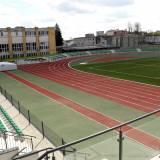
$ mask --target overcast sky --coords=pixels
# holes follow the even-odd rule
[[[159,9],[160,5],[160,0],[0,0],[0,28],[6,27],[8,26],[13,27],[17,26],[34,27],[36,26],[41,27],[54,26],[57,22],[61,29],[64,39],[69,39],[74,37],[83,36],[87,33],[95,33],[102,30],[106,31],[110,29],[123,29],[127,28],[128,22],[133,23],[140,22],[143,30],[160,30],[160,13]]]

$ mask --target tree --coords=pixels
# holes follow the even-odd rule
[[[58,24],[55,25],[55,30],[56,42],[56,46],[62,46],[63,44],[63,40],[60,28]]]
[[[128,32],[131,33],[133,32],[133,26],[129,21],[128,26]]]
[[[141,24],[138,22],[137,21],[134,25],[134,30],[136,34],[139,34],[141,31]]]

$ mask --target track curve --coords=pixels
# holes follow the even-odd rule
[[[160,104],[160,98],[159,96],[160,92],[160,88],[158,87],[145,84],[142,84],[125,80],[122,80],[109,77],[105,77],[89,73],[82,72],[71,68],[69,65],[70,61],[82,59],[80,58],[68,58],[70,59],[61,60],[53,63],[53,62],[42,63],[38,64],[22,65],[18,67],[19,69],[50,80],[58,83],[78,89],[89,93],[94,95],[99,96],[130,107],[138,109],[145,112],[150,112],[154,110],[159,108]],[[84,57],[81,58],[84,59]]]

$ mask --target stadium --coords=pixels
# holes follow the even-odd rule
[[[9,63],[3,63],[0,67],[0,90],[1,94],[0,105],[0,112],[1,116],[0,127],[1,134],[0,141],[1,151],[0,158],[5,160],[4,155],[10,156],[13,160],[20,159],[30,160],[43,159],[87,160],[133,160],[158,160],[160,147],[159,117],[160,107],[160,87],[159,73],[160,63],[160,52],[159,47],[155,48],[128,49],[106,50],[95,50],[74,52],[70,52],[54,55],[45,55],[41,57],[44,60],[30,60],[23,63],[19,61],[16,66],[11,67]]]

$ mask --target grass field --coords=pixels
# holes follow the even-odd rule
[[[93,120],[88,118],[81,114],[63,105],[23,84],[14,79],[13,79],[2,73],[0,73],[0,85],[4,88],[24,105],[25,108],[30,110],[30,111],[39,121],[43,121],[49,130],[46,131],[54,138],[54,133],[62,137],[68,142],[75,140],[106,129],[106,127],[99,123]],[[19,70],[15,70],[17,71],[12,71],[12,73],[48,90],[56,93],[86,107],[94,110],[105,115],[121,122],[125,122],[129,120],[133,119],[145,113],[137,109],[131,108],[91,94],[66,86],[57,83]],[[144,58],[146,59],[141,59],[103,63],[97,63],[86,65],[75,65],[74,67],[81,70],[98,74],[110,76],[143,82],[148,83],[156,84],[158,85],[160,73],[158,71],[160,68],[160,58]],[[80,151],[87,154],[89,160],[97,160],[101,159],[106,158],[110,160],[115,160],[118,156],[118,141],[117,143],[118,135],[116,132],[111,132],[110,134],[106,134],[90,141],[86,141],[86,142],[76,146],[81,149]],[[124,142],[124,160],[128,160],[132,159],[137,160],[142,160],[149,159],[158,154],[159,150],[155,150],[143,145],[132,139],[125,137]],[[151,117],[131,125],[148,134],[158,138],[160,137],[160,132],[156,130],[159,128],[160,120],[157,116],[153,116]]]
[[[123,61],[117,61],[101,63],[97,63],[82,65],[78,65],[74,63],[74,65],[73,67],[80,70],[97,74],[101,75],[114,77],[117,78],[125,79],[139,82],[152,84],[155,85],[160,85],[160,57],[155,57],[151,58],[146,58]]]

